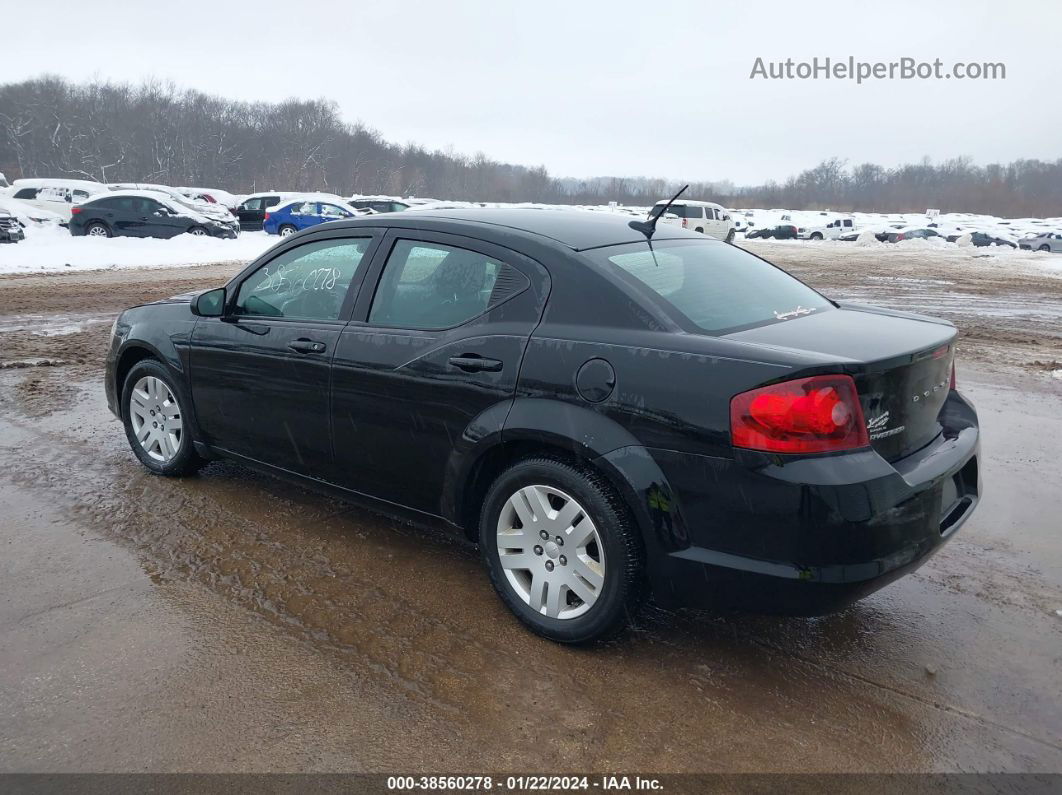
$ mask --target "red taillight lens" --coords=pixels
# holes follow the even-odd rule
[[[71,214],[74,215],[79,214],[82,212],[82,208],[75,206],[71,208]]]
[[[684,228],[688,227],[688,219],[683,217],[681,225]]]
[[[270,214],[269,212],[265,212],[264,215],[264,219],[262,220],[267,220],[270,218]]]
[[[859,448],[869,446],[869,438],[853,378],[845,375],[825,375],[788,381],[739,394],[731,399],[731,429],[732,443],[735,447],[772,452],[793,453],[817,453]]]

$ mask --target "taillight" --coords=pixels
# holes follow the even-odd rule
[[[854,380],[848,375],[823,375],[784,382],[738,394],[731,401],[731,436],[734,447],[772,452],[791,453],[829,452],[869,446],[869,439]]]
[[[686,218],[682,218],[682,220],[681,224],[683,228],[687,228],[688,226],[688,219]]]
[[[79,214],[82,212],[82,208],[75,206],[71,208],[71,214],[74,215]]]
[[[267,220],[270,218],[270,214],[268,211],[264,213],[264,219],[262,220]]]

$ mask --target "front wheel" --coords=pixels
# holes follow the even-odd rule
[[[202,227],[198,226],[194,226],[188,230],[191,235],[200,237],[204,236],[208,236],[207,230]]]
[[[823,240],[823,235],[817,232],[816,233],[811,234],[810,239],[814,241],[819,241]]]
[[[136,456],[147,468],[156,474],[170,476],[183,475],[195,470],[204,463],[195,451],[177,389],[173,386],[169,372],[158,361],[144,360],[134,366],[126,378],[122,393],[123,418],[127,438]]]
[[[624,629],[643,601],[644,552],[629,511],[602,476],[592,469],[548,458],[534,458],[518,463],[500,475],[489,490],[480,516],[480,547],[494,588],[516,616],[537,634],[562,643],[583,643],[609,638]]]
[[[1051,250],[1049,245],[1048,244],[1044,244],[1040,246],[1038,250],[1044,252],[1048,252]]]
[[[732,227],[728,232],[725,239],[725,243],[732,243],[734,239],[735,235],[735,231]]]

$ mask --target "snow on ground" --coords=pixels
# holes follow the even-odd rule
[[[120,237],[112,238],[94,238],[71,235],[66,229],[30,226],[25,241],[14,244],[0,244],[0,273],[34,273],[62,271],[161,267],[252,260],[280,239],[276,236],[267,235],[263,232],[244,232],[235,240],[193,236],[186,234],[170,239]]]

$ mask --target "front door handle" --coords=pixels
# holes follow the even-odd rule
[[[503,362],[499,360],[489,358],[485,358],[476,354],[464,354],[466,355],[452,357],[448,360],[450,365],[467,372],[475,372],[479,371],[490,372],[500,372],[503,368]]]
[[[324,343],[307,339],[298,339],[288,343],[288,348],[299,353],[322,353],[327,349]]]

